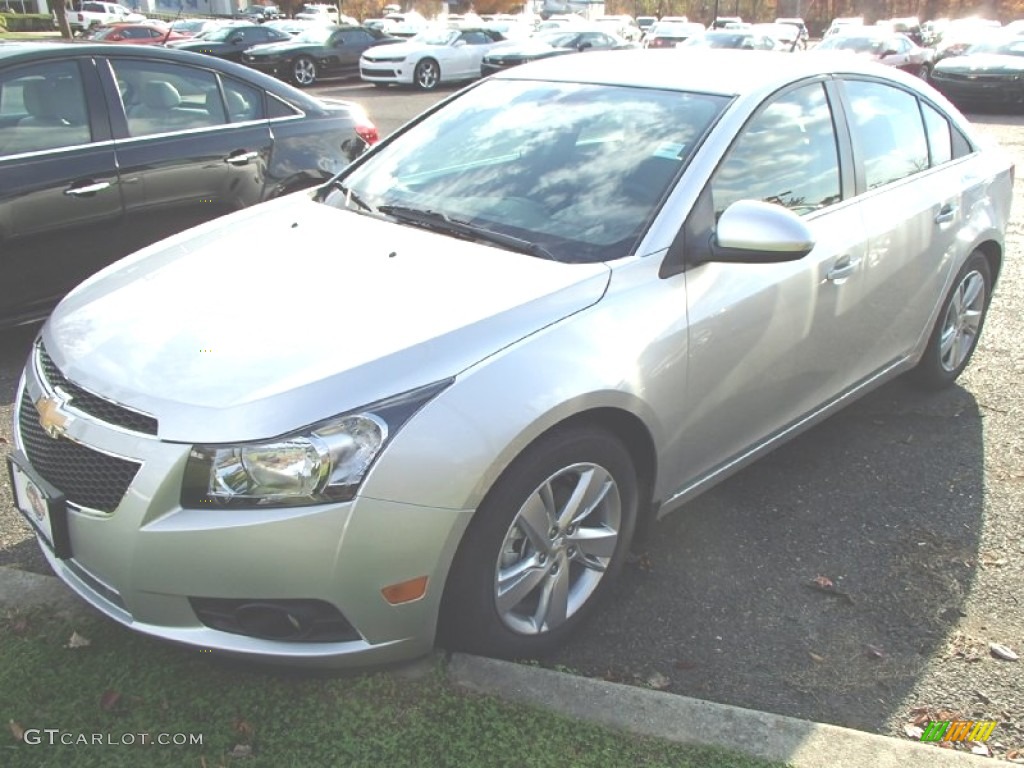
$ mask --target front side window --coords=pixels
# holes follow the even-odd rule
[[[837,145],[831,110],[822,83],[814,83],[787,92],[763,107],[743,128],[715,173],[711,183],[712,196],[716,218],[731,204],[739,200],[750,199],[779,204],[801,214],[813,212],[836,202],[841,198],[840,175]]]
[[[855,151],[864,169],[866,188],[873,189],[906,178],[929,167],[928,145],[917,99],[913,94],[893,86],[877,82],[850,79],[844,83],[851,105],[851,126]]]
[[[65,61],[24,66],[0,75],[0,155],[9,155],[86,144],[92,140],[81,74],[75,61]]]
[[[629,254],[709,127],[728,101],[723,97],[651,89],[494,79],[475,87],[440,112],[423,120],[342,179],[349,192],[328,197],[327,203],[372,215],[394,208],[443,216],[540,245],[556,260],[587,262],[610,260]]]

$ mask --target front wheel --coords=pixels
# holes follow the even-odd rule
[[[421,61],[417,64],[414,73],[414,84],[422,90],[433,90],[440,84],[440,72],[438,63],[434,60],[429,58]]]
[[[292,66],[292,79],[295,84],[300,87],[307,87],[311,86],[316,82],[318,73],[316,64],[310,57],[299,57],[294,62]]]
[[[555,648],[585,619],[621,569],[635,528],[638,500],[636,473],[629,453],[617,438],[596,426],[557,430],[540,439],[510,465],[488,494],[466,532],[450,572],[442,606],[441,639],[445,645],[473,652],[508,658],[534,657]]]
[[[984,323],[991,295],[992,279],[989,264],[983,255],[976,251],[968,259],[957,275],[952,287],[944,301],[924,355],[912,374],[918,384],[929,389],[938,389],[951,385],[967,366],[976,348]]]

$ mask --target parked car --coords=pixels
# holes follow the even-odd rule
[[[774,51],[786,50],[776,38],[752,29],[712,29],[702,34],[693,36],[678,44],[677,47]]]
[[[167,42],[188,39],[192,36],[181,34],[170,27],[152,23],[125,23],[123,24],[112,24],[93,28],[88,35],[89,40],[99,42],[144,45],[163,45]]]
[[[481,76],[487,76],[495,72],[538,59],[574,53],[634,48],[638,45],[600,29],[570,28],[546,33],[540,33],[529,39],[495,49],[483,57],[481,65]]]
[[[264,24],[240,22],[215,29],[205,34],[200,38],[181,40],[169,43],[168,47],[207,55],[240,63],[244,51],[256,45],[290,40],[291,36],[287,33]]]
[[[253,5],[245,8],[238,12],[235,16],[236,18],[249,21],[256,23],[261,23],[282,18],[282,14],[279,7],[272,5]]]
[[[933,50],[919,47],[903,34],[892,32],[883,28],[867,27],[856,28],[852,27],[827,38],[812,49],[812,53],[832,51],[841,51],[859,55],[878,62],[884,65],[901,69],[925,80],[929,77],[933,61]]]
[[[784,24],[793,26],[797,28],[798,34],[796,47],[800,49],[805,49],[809,41],[809,32],[804,19],[797,17],[780,17],[775,19],[775,24]]]
[[[227,22],[215,19],[185,18],[172,21],[169,25],[172,30],[183,37],[192,37],[194,38],[203,36],[214,29],[225,26]]]
[[[659,21],[652,25],[648,30],[644,38],[644,46],[648,48],[672,48],[690,38],[704,33],[705,29],[704,25],[697,22],[675,21]]]
[[[132,10],[118,3],[102,2],[90,0],[78,4],[73,10],[67,13],[67,21],[72,32],[85,34],[95,27],[120,22],[134,23],[147,21],[145,15]]]
[[[245,51],[242,60],[244,64],[277,77],[288,80],[301,87],[311,86],[323,78],[338,77],[359,77],[359,64],[361,53],[375,46],[399,43],[401,40],[361,26],[316,25],[285,41],[255,46]]]
[[[311,3],[307,3],[302,6],[300,11],[294,14],[295,19],[337,24],[341,21],[341,16],[338,6],[329,4]]]
[[[18,391],[11,460],[14,494],[56,574],[100,611],[134,630],[220,654],[336,666],[384,662],[425,653],[435,644],[518,659],[545,653],[583,625],[621,571],[633,533],[874,388],[904,373],[926,388],[952,385],[976,347],[1002,263],[1013,182],[1013,164],[924,81],[858,58],[682,50],[653,54],[640,50],[560,57],[523,65],[481,80],[402,128],[313,194],[296,194],[220,219],[136,254],[75,289],[39,333]]]
[[[411,39],[398,44],[372,48],[364,52],[360,60],[360,73],[362,80],[380,85],[395,84],[413,85],[422,90],[432,90],[442,83],[469,80],[480,77],[482,57],[504,41],[499,32],[485,29],[435,27],[422,32]]]
[[[753,35],[761,35],[772,38],[776,43],[775,49],[790,52],[804,49],[799,29],[796,25],[781,23],[752,24],[749,30]]]
[[[973,46],[961,55],[944,59],[936,63],[931,73],[931,83],[952,101],[962,108],[1019,111],[1024,105],[1024,36],[1005,35]]]
[[[0,327],[42,318],[63,294],[93,272],[132,251],[182,229],[230,211],[324,181],[359,154],[366,140],[376,140],[376,130],[361,108],[353,104],[326,104],[263,74],[209,57],[151,46],[9,42],[0,47],[0,253]]]

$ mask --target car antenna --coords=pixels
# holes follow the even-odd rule
[[[167,30],[161,43],[162,46],[166,46],[169,36],[173,29],[173,23],[179,20],[184,6],[183,0],[179,0],[177,12],[172,20],[168,25]]]

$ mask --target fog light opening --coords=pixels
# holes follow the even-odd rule
[[[246,634],[272,640],[294,640],[300,638],[308,632],[310,623],[307,618],[281,607],[263,603],[252,603],[240,606],[235,612],[235,618],[240,629]]]
[[[381,592],[385,600],[392,605],[396,605],[410,602],[421,599],[425,594],[428,581],[427,575],[415,578],[382,588]]]

